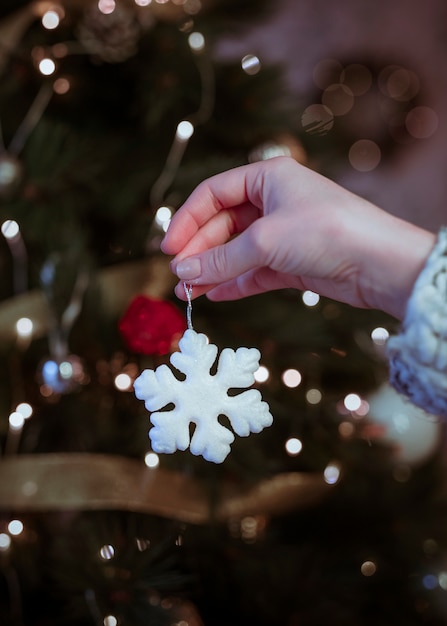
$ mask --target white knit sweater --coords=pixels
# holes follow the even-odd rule
[[[390,366],[390,383],[400,392],[409,397],[414,404],[437,416],[447,417],[447,226],[440,230],[436,244],[414,286],[412,294],[408,302],[405,316],[400,333],[388,339],[387,350]]]

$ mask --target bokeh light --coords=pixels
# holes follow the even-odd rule
[[[287,452],[290,456],[297,456],[302,450],[303,446],[301,440],[298,439],[293,437],[288,439],[285,444],[285,448]]]
[[[19,225],[16,221],[12,220],[7,220],[2,223],[1,230],[4,237],[9,240],[15,239],[20,233]]]
[[[261,365],[256,371],[254,374],[254,378],[256,382],[261,383],[266,382],[269,378],[270,377],[270,373],[267,367]]]
[[[381,160],[381,151],[378,145],[374,141],[366,139],[361,139],[352,144],[348,156],[351,166],[358,171],[363,172],[368,172],[374,170],[379,164]]]
[[[114,382],[116,388],[120,391],[128,391],[132,389],[132,386],[133,382],[131,377],[126,373],[120,373],[115,377]]]
[[[43,75],[48,76],[54,73],[56,68],[55,64],[53,60],[49,58],[44,58],[39,62],[38,66],[39,70]]]
[[[301,383],[302,379],[301,373],[297,370],[293,368],[289,368],[282,373],[282,380],[285,386],[292,388],[296,388]]]
[[[159,457],[155,452],[149,452],[145,455],[145,459],[144,459],[146,466],[150,468],[157,468],[160,462]]]
[[[315,135],[324,135],[332,129],[334,124],[334,116],[331,110],[326,106],[322,104],[310,104],[304,111],[301,118],[301,123],[303,128],[308,134]]]
[[[377,570],[377,566],[376,565],[373,561],[369,560],[363,562],[360,569],[362,574],[366,577],[369,577],[375,574]]]
[[[389,334],[388,330],[382,327],[376,327],[371,333],[371,338],[373,342],[377,345],[381,345],[379,346],[385,345],[389,337]]]
[[[391,65],[384,68],[380,73],[378,79],[379,90],[385,95],[397,101],[404,102],[408,101],[415,97],[418,93],[420,88],[420,81],[416,74],[410,70],[396,65]]]
[[[115,10],[116,6],[115,0],[99,0],[98,4],[98,8],[101,13],[106,14],[111,14]]]
[[[5,552],[10,548],[11,544],[11,540],[10,536],[6,533],[0,533],[0,552]]]
[[[304,304],[309,307],[313,307],[315,306],[319,303],[320,299],[320,298],[319,294],[309,290],[307,290],[302,293],[302,299]]]
[[[244,72],[249,75],[253,75],[258,74],[261,68],[261,64],[259,58],[255,55],[250,54],[244,56],[241,61],[241,66]]]
[[[17,320],[16,325],[16,329],[18,336],[22,338],[26,338],[31,336],[33,331],[33,323],[31,319],[24,317]]]
[[[325,468],[323,473],[324,479],[327,484],[332,485],[337,483],[340,477],[340,469],[337,463],[330,463]]]
[[[102,546],[99,552],[100,558],[104,561],[112,560],[115,554],[115,550],[113,546],[109,544],[105,544],[107,545]]]
[[[22,413],[21,413],[17,411],[13,411],[9,416],[9,423],[11,430],[16,431],[22,429],[24,424],[25,419]]]
[[[155,221],[158,226],[165,232],[166,232],[169,226],[172,217],[173,211],[170,207],[166,206],[160,206],[157,210],[155,216]]]
[[[341,116],[347,114],[352,108],[354,104],[354,96],[350,88],[340,82],[329,86],[324,91],[322,95],[322,103],[331,111],[334,116]]]
[[[58,13],[54,10],[47,10],[43,15],[41,20],[44,27],[49,30],[56,29],[60,22],[60,17]]]
[[[320,390],[315,388],[311,388],[313,389],[309,389],[306,393],[306,399],[309,404],[314,404],[312,405],[318,404],[321,402],[322,398],[322,394]]]
[[[195,52],[199,52],[203,50],[205,47],[205,39],[202,33],[198,32],[194,32],[189,35],[188,39],[188,43],[191,49],[195,51]]]
[[[70,89],[70,83],[68,79],[62,77],[55,80],[53,85],[53,89],[55,93],[59,95],[63,95],[69,91]]]
[[[18,519],[14,519],[9,522],[8,527],[8,531],[11,535],[16,536],[17,536],[23,533],[24,527],[23,523],[19,520]]]
[[[194,128],[191,122],[187,121],[188,120],[183,120],[178,124],[176,132],[176,138],[180,141],[186,141],[190,139],[194,132]]]
[[[408,132],[411,136],[417,139],[424,139],[433,135],[439,127],[439,119],[437,114],[432,108],[425,106],[416,106],[406,116],[405,124]]]
[[[345,396],[344,401],[344,405],[348,411],[355,411],[359,409],[361,407],[362,401],[359,395],[354,393],[350,393]]]
[[[33,412],[33,408],[30,404],[26,402],[21,402],[23,403],[18,404],[16,408],[16,412],[20,413],[23,417],[24,419],[28,419],[32,416]]]

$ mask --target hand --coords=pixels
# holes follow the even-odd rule
[[[414,283],[435,242],[435,235],[393,216],[288,157],[280,157],[237,168],[219,174],[201,183],[174,216],[162,244],[162,251],[175,256],[171,267],[181,281],[176,288],[176,294],[184,300],[183,282],[194,285],[193,297],[206,293],[211,300],[237,299],[271,290],[286,288],[308,289],[327,297],[359,307],[380,309],[401,319]]]

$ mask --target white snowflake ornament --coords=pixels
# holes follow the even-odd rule
[[[260,392],[254,389],[247,390],[235,395],[228,395],[229,389],[246,388],[255,382],[254,374],[259,366],[260,352],[255,348],[226,348],[221,352],[215,374],[209,373],[216,360],[218,348],[209,342],[206,336],[188,328],[179,342],[180,352],[174,352],[170,358],[171,364],[185,376],[184,381],[177,378],[165,363],[154,370],[146,370],[135,380],[134,387],[137,398],[145,401],[145,406],[151,414],[150,419],[153,425],[149,433],[153,449],[160,453],[172,453],[178,450],[186,450],[189,446],[192,454],[203,456],[206,460],[221,464],[230,452],[230,446],[235,437],[231,430],[218,422],[219,415],[227,416],[235,433],[242,437],[261,431],[272,424],[273,419],[267,403],[263,401]],[[190,437],[190,423],[195,424],[194,434]]]

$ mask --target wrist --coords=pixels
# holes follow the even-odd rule
[[[371,242],[366,247],[367,252],[364,256],[364,270],[361,275],[365,277],[363,287],[364,299],[369,307],[384,311],[399,320],[404,318],[407,305],[417,279],[424,267],[435,245],[437,235],[390,215],[387,223],[382,223],[380,236],[374,237],[374,232],[371,233]]]

